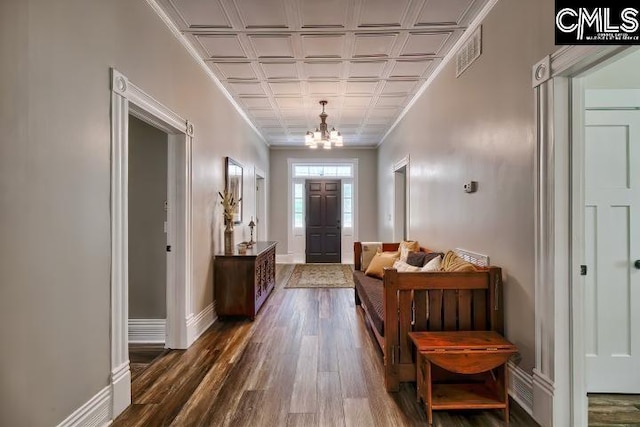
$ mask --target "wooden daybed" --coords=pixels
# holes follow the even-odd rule
[[[355,303],[363,309],[365,319],[369,324],[383,352],[386,390],[397,391],[401,382],[416,381],[416,371],[413,346],[407,333],[415,331],[493,330],[503,335],[502,273],[499,267],[479,267],[477,272],[412,272],[402,273],[392,268],[386,268],[382,280],[365,275],[361,268],[362,243],[354,242],[354,261]],[[382,251],[397,251],[400,243],[382,243]],[[420,248],[427,253],[428,249]]]

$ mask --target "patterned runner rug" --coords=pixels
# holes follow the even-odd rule
[[[338,264],[297,264],[285,287],[286,288],[354,288],[352,277],[352,269],[350,265]]]

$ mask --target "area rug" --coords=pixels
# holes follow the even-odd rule
[[[336,264],[297,264],[294,269],[285,287],[286,288],[354,288],[352,277],[352,269],[350,265]]]

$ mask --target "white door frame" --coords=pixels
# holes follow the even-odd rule
[[[565,46],[535,64],[532,70],[532,84],[535,93],[537,142],[534,161],[535,185],[535,313],[536,363],[533,372],[534,381],[533,416],[543,426],[587,426],[587,407],[584,354],[583,294],[579,272],[580,259],[574,252],[581,243],[581,208],[579,204],[581,179],[576,175],[582,172],[575,162],[580,153],[579,146],[572,144],[573,139],[582,138],[580,113],[572,110],[573,98],[571,79],[628,48],[617,46]]]
[[[263,241],[268,240],[268,234],[267,230],[268,222],[266,205],[267,197],[266,193],[268,186],[267,178],[265,172],[256,166],[254,166],[254,186],[256,190],[255,211],[255,216],[258,220],[257,229],[260,235],[256,234],[255,238],[259,237]],[[259,179],[263,180],[262,194],[258,196],[257,188]],[[262,200],[257,200],[260,196]]]
[[[167,244],[172,246],[172,251],[167,258],[167,327],[166,348],[188,348],[188,319],[192,314],[191,294],[192,274],[191,243],[192,228],[191,205],[191,152],[194,128],[192,124],[186,121],[133,84],[120,72],[111,68],[111,242],[112,246],[111,287],[111,384],[113,408],[112,418],[117,417],[131,402],[131,380],[128,347],[128,138],[128,120],[130,114],[168,133],[168,181]]]
[[[395,219],[397,202],[396,185],[395,187],[396,174],[400,169],[405,168],[405,196],[404,194],[405,212],[404,225],[407,236],[405,237],[409,238],[410,224],[410,184],[410,156],[408,155],[393,164],[392,169],[394,180],[394,194],[393,227],[394,242],[399,242],[404,240],[404,236],[400,236],[400,234],[396,228],[396,217]]]

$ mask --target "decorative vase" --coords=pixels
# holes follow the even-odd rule
[[[225,254],[232,254],[234,245],[234,230],[233,221],[226,221],[226,224],[224,232],[224,250]]]

